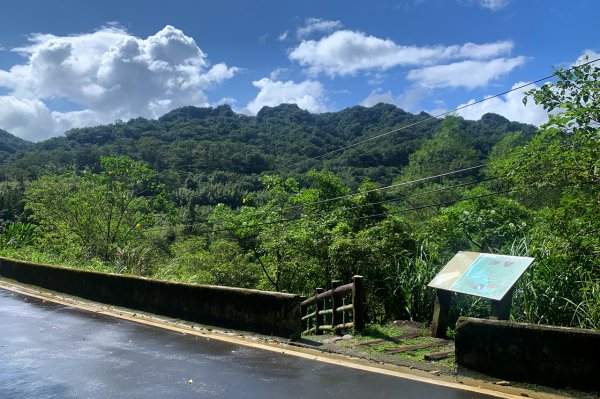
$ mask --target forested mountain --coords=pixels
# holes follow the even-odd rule
[[[4,162],[19,150],[24,150],[34,144],[15,136],[4,130],[0,129],[0,162]]]
[[[285,104],[275,107],[265,107],[254,117],[236,114],[227,105],[211,108],[185,107],[171,111],[157,120],[138,118],[108,125],[70,130],[63,136],[32,144],[6,134],[0,137],[0,152],[3,156],[0,173],[7,180],[36,178],[46,173],[61,173],[66,171],[99,170],[101,156],[125,155],[148,164],[172,190],[182,186],[196,191],[194,202],[198,205],[213,205],[220,202],[236,205],[245,194],[258,188],[258,176],[267,172],[298,177],[309,169],[325,167],[341,176],[351,187],[356,188],[366,178],[384,184],[390,183],[408,163],[410,154],[417,150],[424,140],[431,138],[441,122],[425,113],[413,115],[392,105],[382,104],[369,108],[359,106],[332,113],[312,114],[293,105]],[[479,121],[460,120],[460,128],[467,140],[459,144],[464,147],[473,147],[480,161],[485,159],[491,147],[509,132],[519,131],[528,139],[536,129],[532,126],[510,121],[498,115],[487,114]],[[323,155],[404,126],[410,127],[327,156]]]

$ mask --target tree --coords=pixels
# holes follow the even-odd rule
[[[529,251],[538,261],[531,274],[528,289],[523,291],[525,296],[516,300],[530,321],[563,324],[573,324],[596,328],[600,327],[600,257],[600,153],[600,68],[591,63],[571,68],[561,68],[555,71],[558,81],[527,92],[524,102],[531,98],[549,112],[549,120],[540,127],[539,134],[523,147],[493,162],[493,167],[499,175],[507,176],[511,185],[524,191],[523,197],[536,211],[530,237]]]
[[[239,245],[251,255],[259,266],[262,272],[262,288],[274,289],[276,291],[296,291],[299,287],[297,283],[297,275],[300,270],[300,263],[295,254],[296,250],[290,241],[296,230],[295,226],[289,225],[280,226],[281,222],[292,215],[286,208],[289,204],[290,196],[298,191],[298,182],[291,178],[284,181],[276,176],[267,175],[261,178],[266,190],[258,194],[264,202],[259,197],[257,205],[248,204],[255,199],[251,197],[244,198],[243,202],[247,204],[235,212],[223,204],[217,205],[211,217],[212,221],[220,223],[224,227],[230,229],[231,236],[238,241]]]
[[[409,156],[409,165],[402,172],[403,180],[408,180],[441,174],[446,172],[474,166],[478,163],[478,157],[477,152],[471,145],[461,126],[462,118],[454,116],[447,116],[443,121],[432,138],[424,141],[420,148]]]
[[[515,156],[508,168],[512,169],[510,175],[521,181],[540,187],[547,186],[567,186],[597,194],[600,187],[600,117],[600,68],[591,63],[569,69],[561,68],[555,71],[558,82],[544,84],[541,88],[528,91],[524,100],[525,104],[531,96],[537,104],[542,105],[549,113],[549,120],[540,127],[540,133]]]
[[[107,261],[114,259],[117,249],[122,249],[142,234],[143,228],[154,224],[159,212],[168,209],[168,201],[165,200],[163,187],[156,182],[156,173],[143,164],[126,157],[106,157],[101,159],[102,170],[98,175],[87,172],[81,174],[47,175],[31,183],[25,194],[26,209],[31,212],[31,219],[40,225],[42,231],[55,248],[68,248],[67,242],[78,246],[87,258],[97,257]]]

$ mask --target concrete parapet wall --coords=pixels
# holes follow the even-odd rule
[[[499,378],[515,381],[528,382],[557,387],[571,387],[585,390],[600,391],[600,332],[592,330],[480,319],[461,317],[457,323],[455,342],[457,363],[461,366]]]
[[[301,328],[300,317],[300,297],[296,295],[226,287],[175,283],[130,276],[95,272],[13,260],[0,257],[0,276],[41,287],[95,301],[209,325],[231,328],[288,338],[300,337]]]

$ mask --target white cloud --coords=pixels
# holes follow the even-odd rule
[[[529,101],[526,107],[522,102],[525,91],[537,86],[530,86],[508,93],[504,96],[492,98],[488,100],[465,108],[456,112],[466,119],[478,120],[486,113],[494,113],[499,114],[512,121],[516,121],[533,124],[538,126],[547,121],[548,118],[547,113],[541,105],[536,105],[533,101]],[[459,104],[458,108],[477,102],[473,99],[464,104]],[[524,85],[526,82],[519,82],[513,85],[514,88]]]
[[[361,103],[361,105],[369,107],[381,103],[386,103],[395,105],[403,110],[416,113],[422,111],[419,107],[420,101],[430,93],[429,89],[419,86],[408,87],[401,95],[394,96],[391,91],[373,90]]]
[[[479,5],[483,8],[488,9],[492,11],[497,11],[506,7],[510,2],[510,0],[478,0]]]
[[[574,65],[578,65],[595,60],[600,58],[600,53],[594,50],[591,49],[587,49],[583,51],[581,56],[577,59]]]
[[[219,100],[211,104],[212,107],[216,107],[222,105],[228,105],[233,108],[234,107],[235,107],[237,103],[237,99],[236,99],[232,97],[224,97]]]
[[[307,68],[308,72],[314,75],[324,73],[330,76],[343,75],[353,75],[360,71],[365,71],[374,69],[385,70],[398,66],[410,66],[429,65],[453,59],[473,59],[480,60],[509,54],[513,47],[513,42],[507,41],[481,44],[467,43],[463,45],[419,47],[399,45],[389,39],[383,39],[360,32],[345,30],[339,30],[319,40],[305,40],[289,53],[289,59]]]
[[[291,81],[274,81],[268,78],[264,78],[253,82],[253,85],[260,90],[255,99],[249,102],[244,112],[251,114],[256,114],[263,106],[276,106],[285,103],[291,103],[296,104],[301,108],[314,113],[323,112],[327,110],[324,100],[324,89],[320,82],[313,80],[308,80],[298,83]]]
[[[32,122],[21,127],[13,126],[11,131],[22,136],[43,138],[60,133],[56,129],[84,126],[90,123],[105,123],[137,116],[156,117],[174,108],[185,105],[209,105],[205,91],[234,76],[238,69],[221,63],[210,65],[205,54],[197,45],[193,39],[174,27],[168,26],[146,39],[136,38],[118,26],[110,25],[92,33],[69,36],[57,36],[49,34],[37,34],[30,36],[30,44],[13,50],[27,58],[26,63],[15,65],[8,71],[0,70],[0,86],[9,90],[10,101],[4,100],[8,105],[15,107],[13,115],[23,115],[25,103],[38,110],[37,116],[48,122],[46,113],[41,110],[46,107],[54,123],[55,129],[35,130],[38,126]],[[54,98],[63,98],[80,106],[83,111],[57,113],[49,111],[44,103]],[[10,131],[8,115],[11,111],[5,111],[5,116],[0,118],[0,127]]]
[[[281,80],[282,76],[286,75],[290,72],[288,68],[283,68],[279,67],[281,68],[277,68],[274,70],[269,74],[269,78],[274,81],[279,80]]]
[[[40,138],[32,133],[37,131],[41,137],[55,133],[55,122],[50,111],[43,102],[35,99],[21,99],[10,96],[0,96],[0,128],[28,140],[36,140]]]
[[[328,32],[332,31],[336,29],[340,29],[343,25],[340,20],[331,21],[333,20],[326,20],[318,18],[308,18],[305,25],[297,30],[296,34],[298,38],[302,39],[316,32]]]
[[[472,119],[476,120],[486,113],[494,113],[502,115],[508,119],[539,126],[548,120],[548,112],[544,110],[542,106],[537,104],[530,98],[526,105],[523,104],[524,93],[534,88],[540,88],[536,85],[528,85],[528,86],[508,93],[500,97],[495,97],[480,103],[462,109],[456,112],[467,119]],[[574,66],[595,59],[600,58],[600,53],[590,49],[585,49],[582,54],[572,65]],[[457,108],[473,104],[477,101],[472,99],[464,104],[460,104]],[[516,82],[512,88],[514,89],[527,84],[526,82]]]
[[[278,36],[278,40],[281,41],[285,41],[287,38],[289,34],[289,31],[286,30],[286,31],[282,33]]]
[[[515,68],[521,65],[526,61],[525,57],[520,56],[512,58],[501,58],[485,61],[481,61],[467,60],[445,65],[439,65],[427,67],[410,71],[407,76],[409,80],[411,80],[422,86],[430,88],[457,87],[464,87],[469,89],[486,86],[492,81],[510,72]]]
[[[392,104],[396,105],[397,100],[394,96],[391,91],[373,90],[361,103],[361,105],[367,107],[371,107],[377,104],[382,103]]]

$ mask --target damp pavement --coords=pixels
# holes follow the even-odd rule
[[[196,336],[179,333],[49,302],[0,289],[0,398],[302,398],[381,398],[484,399],[492,396],[339,366]]]

